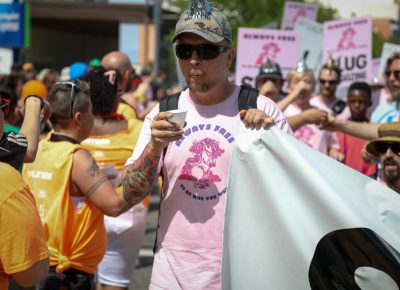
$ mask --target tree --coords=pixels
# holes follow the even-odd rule
[[[373,32],[373,37],[372,56],[374,58],[378,58],[381,56],[382,50],[384,43],[389,43],[398,44],[394,38],[385,39],[379,34],[375,32]]]

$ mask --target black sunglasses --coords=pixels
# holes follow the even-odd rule
[[[9,109],[10,103],[10,99],[8,99],[2,98],[1,102],[0,103],[0,109],[3,111],[4,115],[7,115]]]
[[[392,70],[394,71],[386,70],[388,71],[384,71],[386,72],[384,73],[387,79],[389,79],[392,73],[393,73],[394,77],[397,79],[399,79],[400,75],[400,70]]]
[[[324,85],[325,83],[329,83],[329,85],[333,85],[337,84],[338,81],[336,80],[329,80],[319,79],[319,82]]]
[[[389,148],[390,148],[392,152],[396,154],[400,154],[400,143],[377,143],[376,146],[376,150],[379,155],[384,154],[386,153]]]
[[[57,86],[61,87],[65,86],[69,86],[71,87],[70,102],[70,116],[72,120],[73,118],[73,108],[75,100],[76,94],[76,93],[80,91],[80,87],[76,84],[73,82],[58,82],[53,86]]]
[[[189,45],[187,44],[178,44],[180,45],[176,45],[175,52],[176,52],[176,56],[181,59],[188,59],[192,57],[193,51],[196,51],[197,56],[201,59],[204,60],[208,60],[213,59],[217,57],[222,53],[229,49],[229,47],[225,46],[220,46],[212,44]]]

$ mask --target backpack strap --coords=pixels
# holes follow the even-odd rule
[[[179,92],[174,94],[166,96],[160,99],[159,104],[159,112],[163,112],[176,109],[178,108],[178,103],[181,92]],[[153,247],[153,254],[155,254],[157,247],[158,235],[158,231],[160,215],[160,211],[162,199],[160,196],[158,211],[157,225],[155,239]],[[168,146],[163,149],[163,157],[164,159],[167,152],[167,150]],[[163,180],[164,178],[161,170],[160,174],[162,178]],[[161,185],[160,191],[164,190],[163,189]]]
[[[162,112],[168,111],[170,110],[174,110],[178,108],[178,103],[181,92],[179,92],[174,94],[166,96],[160,99],[159,106],[159,111]],[[163,156],[165,157],[167,150],[168,146],[163,149]]]
[[[174,110],[178,108],[178,103],[181,92],[179,92],[174,94],[162,97],[159,104],[160,110],[158,111],[163,112],[171,110]]]
[[[241,85],[241,87],[238,99],[238,103],[239,111],[243,110],[247,110],[251,108],[257,108],[257,99],[259,94],[258,90],[247,85]]]

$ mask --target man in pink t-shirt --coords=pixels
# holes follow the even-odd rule
[[[319,109],[327,111],[328,113],[336,115],[340,119],[347,120],[350,116],[350,111],[348,107],[344,101],[340,100],[336,97],[336,91],[339,84],[340,84],[341,70],[334,62],[331,56],[327,61],[327,63],[323,65],[319,73],[319,87],[320,95],[313,97],[310,101],[311,105]]]
[[[143,128],[136,147],[131,158],[127,161],[123,175],[124,195],[133,202],[139,203],[150,191],[152,183],[156,180],[161,166],[164,181],[163,194],[160,211],[156,250],[149,289],[221,289],[221,277],[222,243],[225,205],[227,192],[228,176],[233,144],[241,121],[248,127],[257,129],[266,128],[273,122],[285,132],[292,133],[285,118],[274,102],[260,95],[257,100],[257,109],[243,110],[239,112],[238,99],[240,88],[229,82],[228,71],[234,59],[235,53],[232,47],[232,33],[226,17],[218,10],[206,3],[204,10],[198,11],[195,7],[191,7],[182,14],[176,26],[175,36],[173,40],[176,44],[175,50],[182,73],[189,87],[179,95],[178,109],[187,111],[186,126],[182,129],[176,124],[168,121],[172,112],[159,112],[159,106],[155,107],[145,119]],[[165,156],[162,151],[167,148]]]

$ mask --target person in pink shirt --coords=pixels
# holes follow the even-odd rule
[[[362,156],[363,148],[367,142],[363,139],[338,131],[337,136],[340,144],[341,152],[345,155],[344,164],[367,175],[372,175],[377,171],[375,163],[368,163],[363,160]],[[354,82],[349,88],[347,99],[347,104],[351,113],[351,117],[349,120],[356,122],[368,123],[369,121],[367,115],[368,108],[371,104],[371,88],[367,83],[361,82]]]
[[[177,23],[173,40],[181,71],[185,78],[188,88],[179,95],[178,109],[187,111],[186,126],[182,128],[167,120],[172,116],[172,112],[159,112],[159,104],[146,116],[143,128],[136,147],[131,158],[127,161],[123,174],[124,195],[134,203],[139,203],[149,193],[161,169],[164,180],[155,255],[149,289],[205,289],[212,290],[221,289],[222,238],[230,161],[235,137],[241,122],[251,129],[268,128],[272,124],[291,135],[291,130],[284,116],[273,101],[260,95],[257,99],[257,109],[239,110],[238,99],[240,88],[229,81],[229,69],[234,60],[235,52],[232,46],[232,32],[227,18],[217,9],[213,7],[206,1],[196,1],[204,6],[189,7],[181,16]]]
[[[350,117],[350,113],[349,109],[346,104],[343,100],[339,100],[336,96],[336,91],[340,83],[341,77],[341,69],[335,64],[333,59],[330,57],[320,70],[319,75],[319,87],[320,95],[315,96],[310,100],[311,105],[315,107],[326,111],[330,114],[336,115],[338,119],[342,119],[346,120]]]
[[[321,130],[318,124],[304,124],[294,132],[294,136],[298,139],[312,148],[330,156],[331,157],[337,160],[342,161],[344,157],[340,151],[340,147],[335,133],[327,131]],[[288,92],[290,93],[297,86],[299,82],[303,82],[307,84],[307,90],[304,90],[287,108],[284,113],[287,118],[298,115],[308,110],[316,109],[310,104],[310,100],[315,87],[315,78],[312,70],[305,68],[289,72],[287,77],[288,85]],[[325,122],[321,119],[321,123]]]

